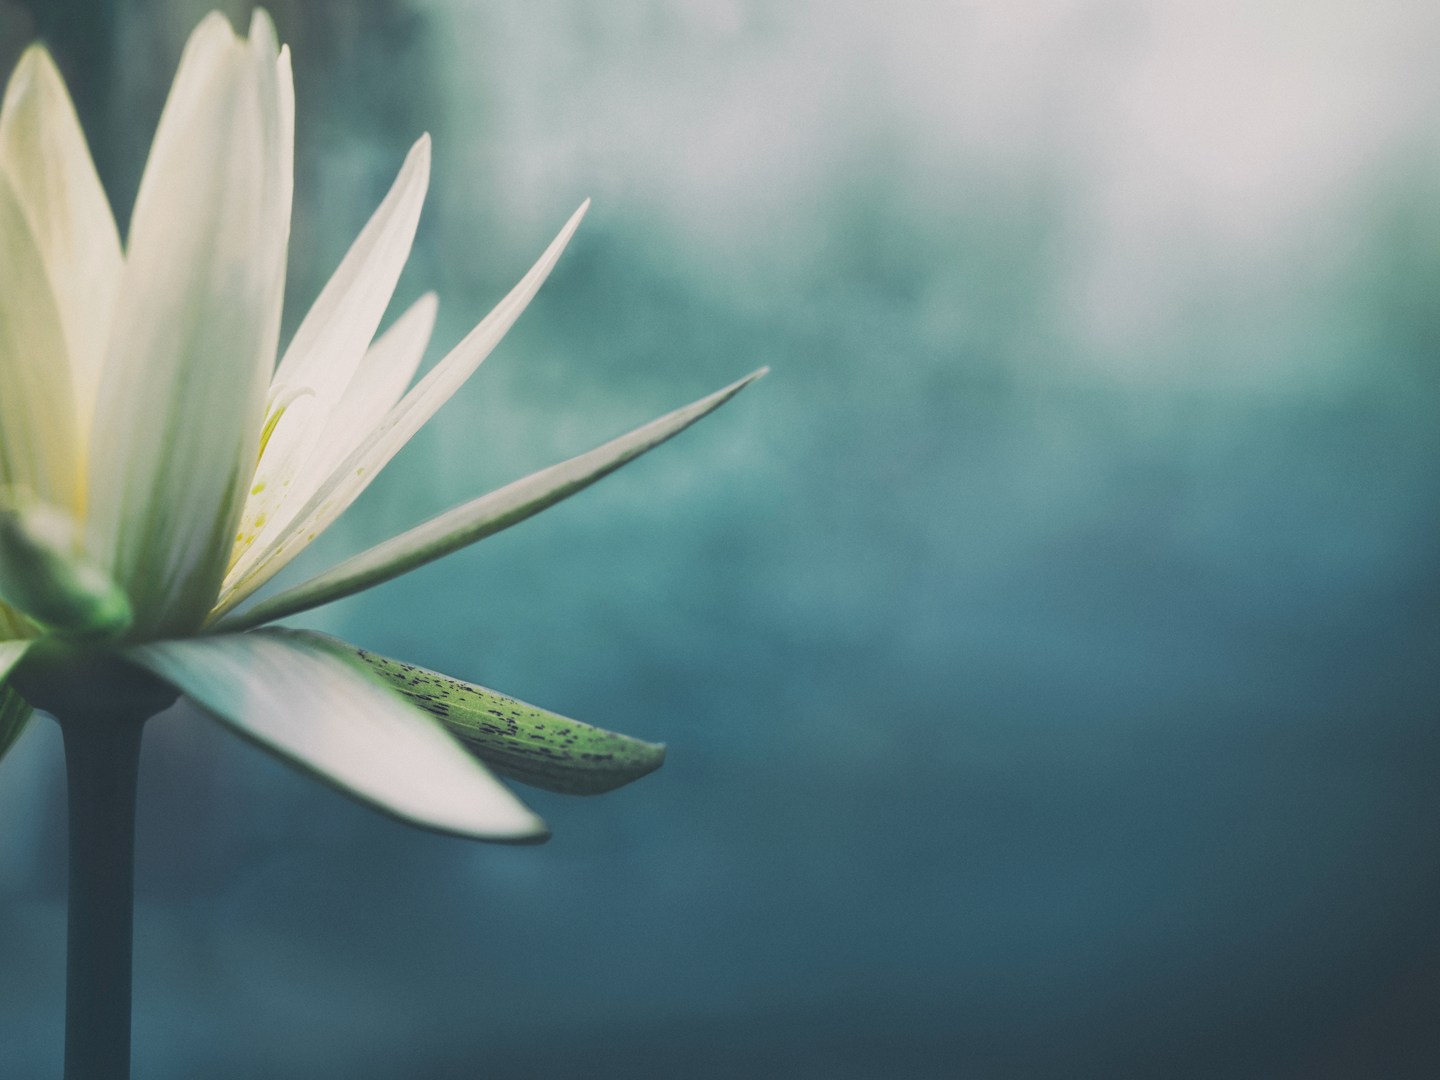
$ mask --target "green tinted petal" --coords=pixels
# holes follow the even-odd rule
[[[99,566],[82,554],[77,541],[77,528],[72,518],[59,509],[33,500],[16,500],[13,495],[0,502],[0,598],[45,627],[73,636],[108,638],[120,636],[131,623],[131,609],[125,593]]]
[[[31,640],[14,640],[10,641],[0,641],[0,684],[2,684],[12,668],[19,662],[31,644]]]
[[[469,838],[508,843],[537,843],[549,837],[547,826],[438,725],[339,653],[328,639],[277,629],[167,641],[129,648],[122,655],[162,678],[232,730],[292,765],[356,799],[408,823]]]
[[[210,15],[192,34],[167,101],[135,202],[122,278],[101,379],[100,398],[90,449],[87,548],[127,591],[135,610],[134,636],[157,637],[192,632],[209,612],[224,576],[258,451],[266,394],[278,336],[290,213],[291,155],[288,93],[280,83],[286,74],[269,20],[257,11],[248,42],[237,39],[222,16]]]

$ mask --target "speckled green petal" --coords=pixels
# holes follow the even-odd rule
[[[574,795],[596,795],[619,788],[657,769],[664,761],[666,747],[592,727],[483,688],[361,649],[327,637],[325,642],[357,658],[413,703],[437,718],[468,750],[501,776],[549,791]]]

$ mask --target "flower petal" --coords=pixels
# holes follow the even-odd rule
[[[367,351],[310,457],[306,461],[300,485],[308,497],[361,442],[370,435],[404,394],[421,362],[433,331],[438,303],[433,291],[418,299]]]
[[[22,614],[0,600],[0,641],[30,639],[38,636],[43,632]]]
[[[33,712],[32,708],[22,696],[7,685],[0,678],[0,760],[2,760],[24,731]],[[4,654],[4,646],[0,644],[0,670],[8,671],[20,657],[17,656],[7,662]]]
[[[0,484],[27,489],[39,498],[77,514],[83,512],[84,501],[74,395],[61,320],[36,239],[9,178],[0,171],[0,264],[5,274],[4,288],[0,288]]]
[[[676,434],[713,411],[769,369],[760,370],[715,393],[588,452],[524,478],[452,510],[345,561],[323,573],[262,602],[246,612],[219,621],[217,629],[236,632],[325,604],[387,581],[517,523],[579,491]]]
[[[659,768],[664,763],[665,747],[586,725],[481,687],[375,654],[332,638],[324,639],[362,662],[404,697],[436,718],[465,748],[502,776],[553,792],[574,795],[593,795],[615,790]]]
[[[124,655],[172,684],[204,710],[262,748],[357,799],[409,823],[444,832],[496,842],[533,843],[549,838],[546,825],[426,715],[362,674],[321,639],[297,632],[268,630],[251,633],[159,642],[127,649]]]
[[[0,641],[0,760],[4,757],[23,732],[28,723],[33,709],[23,697],[7,685],[5,680],[9,673],[22,658],[32,642],[28,641]]]
[[[289,224],[291,101],[269,18],[257,9],[248,44],[237,39],[221,15],[208,16],[191,36],[159,125],[136,202],[127,259],[102,381],[102,401],[90,450],[91,491],[87,546],[127,591],[135,611],[135,637],[185,633],[196,628],[218,592],[257,455],[261,414],[278,332]]]
[[[428,185],[431,145],[427,134],[414,144],[392,188],[351,247],[300,325],[272,380],[271,409],[290,404],[277,419],[267,418],[268,435],[242,515],[236,557],[257,538],[275,534],[306,501],[323,475],[306,490],[296,482],[317,446],[369,346],[408,257]],[[292,394],[303,389],[305,397],[293,398]]]
[[[22,640],[18,641],[0,641],[0,683],[4,680],[8,673],[23,656],[31,644],[32,640]]]
[[[590,204],[586,200],[527,274],[493,310],[387,414],[383,421],[332,473],[282,531],[255,544],[232,566],[212,619],[228,611],[271,578],[350,505],[394,455],[477,368],[532,299],[549,274]]]
[[[118,231],[63,80],[44,46],[28,47],[11,76],[0,113],[0,170],[7,176],[34,235],[50,283],[66,344],[79,420],[77,430],[82,440],[89,429],[104,351],[123,266]]]

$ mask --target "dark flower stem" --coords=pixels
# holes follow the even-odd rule
[[[99,715],[73,716],[62,720],[69,796],[69,861],[65,1053],[64,1080],[129,1080],[130,1064],[135,809],[139,758],[144,720]]]
[[[175,689],[103,648],[47,637],[34,643],[9,681],[28,703],[49,713],[59,722],[64,738],[69,798],[69,893],[65,1057],[64,1080],[129,1080],[135,812],[140,748],[145,721],[172,705],[179,695]]]

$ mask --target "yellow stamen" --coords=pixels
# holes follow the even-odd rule
[[[307,386],[291,388],[282,385],[272,387],[267,404],[265,421],[262,429],[257,456],[257,473],[270,439],[287,409],[299,398],[305,396],[315,397],[315,391]],[[267,519],[264,514],[249,524],[248,531],[236,535],[227,569],[233,568],[237,561],[258,536]],[[265,477],[256,475],[250,494],[254,495],[264,490],[268,482]]]

